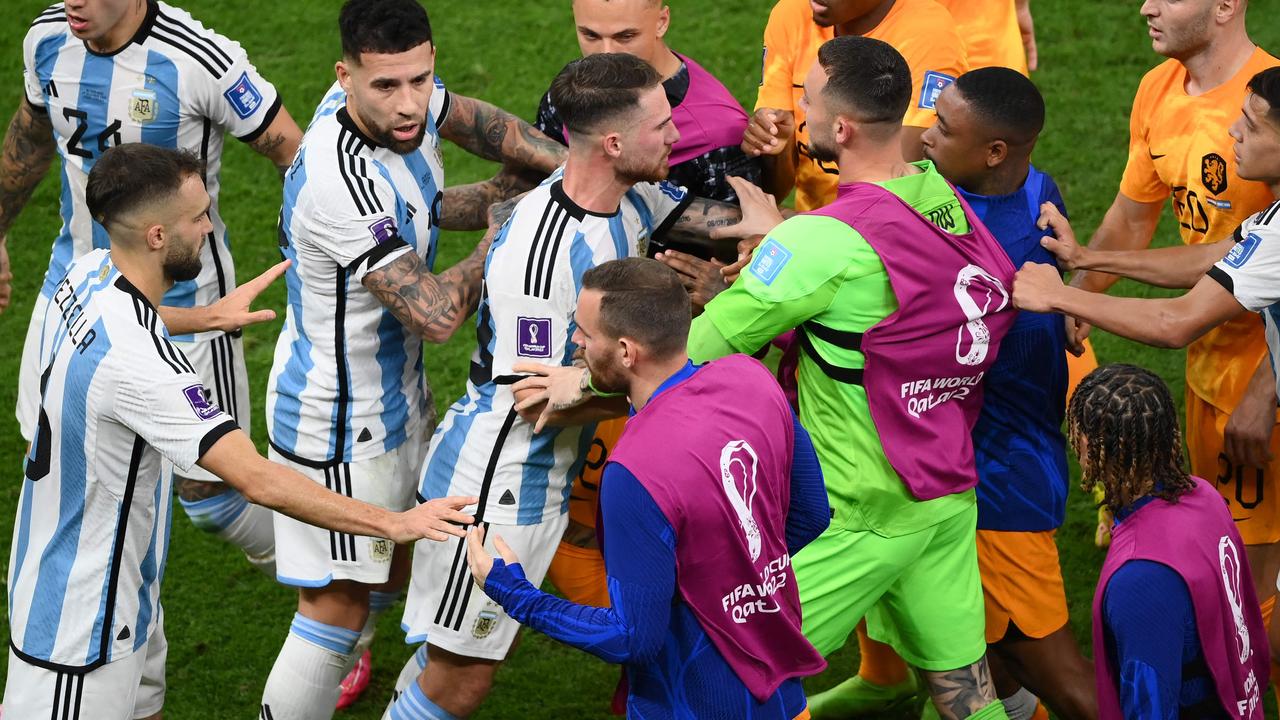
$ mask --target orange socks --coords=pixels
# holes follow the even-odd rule
[[[856,630],[860,654],[860,665],[858,673],[865,681],[881,687],[890,687],[907,681],[909,671],[906,664],[889,645],[874,640],[868,637],[864,621],[859,623]]]

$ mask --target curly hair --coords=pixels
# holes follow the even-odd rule
[[[1194,482],[1185,467],[1182,451],[1182,436],[1173,399],[1165,383],[1151,371],[1130,364],[1112,364],[1095,369],[1080,382],[1069,404],[1067,415],[1069,441],[1082,462],[1082,489],[1090,492],[1099,484],[1103,490],[1103,502],[1113,513],[1148,495],[1154,495],[1172,503],[1194,488]]]

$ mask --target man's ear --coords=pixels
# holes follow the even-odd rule
[[[157,251],[164,249],[167,242],[167,234],[161,224],[152,224],[147,228],[144,236],[146,244],[148,250]]]
[[[600,141],[602,150],[606,156],[612,159],[619,158],[623,151],[620,133],[609,133],[601,137]]]
[[[851,119],[842,115],[837,115],[835,121],[834,136],[838,145],[845,146],[858,134],[858,124]]]
[[[660,39],[664,37],[669,28],[670,18],[670,7],[664,4],[659,11],[659,14],[657,26],[657,37]]]
[[[988,145],[986,163],[988,168],[994,168],[1001,164],[1008,158],[1009,150],[1007,143],[1003,140],[998,139],[993,141]]]

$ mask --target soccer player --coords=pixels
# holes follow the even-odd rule
[[[757,350],[781,332],[796,326],[804,350],[798,372],[800,417],[818,450],[833,510],[832,526],[794,559],[808,637],[825,656],[842,646],[864,614],[874,637],[891,643],[906,661],[921,669],[941,716],[1005,717],[986,668],[983,609],[974,538],[976,477],[970,435],[981,401],[981,382],[1013,318],[1006,297],[1013,270],[1003,250],[929,162],[907,163],[901,150],[902,116],[914,93],[910,72],[902,56],[883,41],[853,36],[827,41],[805,80],[803,97],[816,156],[840,169],[841,196],[829,207],[791,218],[771,230],[747,270],[692,323],[689,354],[697,361]],[[772,203],[757,192],[745,217],[771,211]],[[930,437],[931,453],[920,454],[911,447],[921,437]],[[889,238],[911,235],[909,247]],[[750,189],[740,184],[745,209]]]
[[[1241,0],[1150,0],[1141,5],[1155,52],[1170,58],[1146,74],[1138,89],[1131,114],[1128,160],[1117,195],[1089,244],[1103,250],[1139,250],[1149,245],[1165,202],[1170,200],[1184,244],[1211,243],[1226,239],[1245,219],[1270,204],[1274,196],[1264,183],[1239,178],[1227,131],[1244,99],[1249,78],[1280,61],[1252,43],[1246,30],[1246,3]],[[1270,368],[1261,362],[1266,352],[1261,326],[1254,318],[1240,317],[1210,332],[1187,349],[1187,439],[1192,473],[1215,483],[1233,511],[1258,583],[1258,597],[1265,598],[1263,616],[1269,619],[1274,603],[1271,587],[1280,566],[1280,455],[1262,464],[1228,451],[1246,439],[1271,434],[1276,412],[1270,390]],[[1084,270],[1073,275],[1071,285],[1095,292],[1105,291],[1115,280],[1114,276]],[[1089,330],[1068,319],[1068,345],[1078,342]]]
[[[574,0],[572,4],[578,42],[583,55],[604,52],[626,52],[645,60],[661,74],[680,139],[671,152],[669,180],[674,184],[683,186],[695,196],[731,202],[737,198],[727,181],[726,176],[744,177],[754,183],[760,183],[760,159],[746,156],[739,145],[747,124],[747,115],[738,102],[719,80],[691,58],[672,51],[663,39],[670,25],[671,10],[662,0]],[[563,122],[548,93],[543,96],[534,126],[550,137],[566,145]]]
[[[764,187],[777,198],[785,198],[795,188],[797,211],[820,208],[835,199],[838,174],[837,168],[814,157],[806,109],[799,104],[804,78],[814,64],[819,46],[837,35],[860,35],[888,42],[906,58],[912,74],[912,101],[904,112],[903,155],[911,161],[923,157],[919,137],[934,120],[934,106],[938,93],[968,68],[962,40],[949,13],[934,0],[779,0],[772,10],[764,34],[764,66],[754,114],[742,140],[742,149],[749,155],[763,157]]]
[[[432,271],[439,228],[465,226],[488,209],[444,186],[439,138],[447,138],[478,155],[521,169],[550,173],[565,151],[521,121],[489,104],[448,92],[434,74],[435,50],[428,15],[416,0],[350,0],[339,13],[343,58],[336,64],[337,82],[319,107],[286,178],[280,225],[282,253],[294,262],[287,274],[289,305],[268,384],[267,417],[272,456],[322,485],[386,508],[401,509],[411,506],[416,477],[434,421],[432,398],[424,380],[422,340],[442,344],[460,326],[476,305],[486,240],[466,259],[438,275]],[[339,694],[339,682],[371,641],[377,613],[394,602],[408,568],[407,555],[386,538],[357,538],[348,533],[334,533],[276,514],[277,579],[299,589],[299,610],[263,691],[263,714],[277,719],[330,717]]]
[[[34,441],[26,459],[9,566],[9,612],[11,641],[4,701],[6,717],[120,720],[159,718],[164,696],[165,637],[159,592],[167,555],[172,463],[184,469],[199,463],[253,502],[336,531],[402,540],[462,533],[456,525],[471,518],[458,510],[477,498],[449,498],[395,514],[320,488],[294,471],[262,459],[239,426],[210,399],[188,360],[172,342],[156,307],[172,284],[196,277],[201,270],[200,251],[213,229],[202,161],[190,153],[135,142],[110,148],[97,159],[85,187],[86,209],[107,233],[108,248],[92,250],[73,262],[55,288],[40,336],[41,397]],[[241,295],[241,312],[229,313],[238,322],[248,322],[247,303],[270,281],[270,273],[224,299],[221,306]],[[186,323],[173,331],[199,331],[203,326]]]
[[[302,135],[273,86],[259,75],[239,44],[207,28],[184,11],[162,2],[74,0],[47,8],[33,22],[23,43],[25,93],[6,134],[0,164],[0,256],[4,255],[5,235],[48,168],[55,150],[62,162],[60,208],[62,222],[26,336],[19,379],[17,417],[25,440],[34,439],[40,384],[38,363],[41,325],[52,294],[72,261],[92,249],[106,247],[106,231],[92,219],[85,203],[85,178],[106,148],[130,142],[189,149],[203,160],[210,195],[213,230],[203,250],[201,275],[175,284],[160,311],[167,320],[212,303],[236,287],[234,265],[218,203],[224,134],[231,134],[282,169],[289,165]],[[180,470],[175,482],[182,505],[194,524],[241,548],[256,567],[274,575],[274,544],[270,511],[252,505],[204,469]],[[212,393],[212,400],[249,433],[250,410],[243,344],[238,327],[213,326],[202,332],[177,334],[172,338]]]
[[[1101,718],[1193,717],[1263,719],[1262,698],[1268,667],[1264,628],[1241,536],[1213,486],[1185,470],[1175,405],[1167,387],[1154,373],[1131,365],[1115,364],[1101,368],[1085,378],[1069,406],[1068,425],[1071,443],[1079,458],[1086,490],[1101,485],[1104,502],[1111,508],[1116,522],[1093,602],[1093,640]]]
[[[1025,706],[1028,718],[1037,705],[1027,689],[1041,697],[1057,715],[1068,718],[1097,717],[1092,665],[1081,656],[1068,623],[1068,608],[1054,534],[1065,518],[1068,477],[1065,439],[1060,429],[1065,415],[1068,376],[1063,322],[1053,314],[1020,313],[985,381],[983,406],[973,433],[978,476],[977,554],[986,606],[986,635],[996,686],[1011,717]],[[957,189],[1004,248],[1016,268],[1026,262],[1052,262],[1052,255],[1040,244],[1045,232],[1038,226],[1041,204],[1050,203],[1065,215],[1064,202],[1054,179],[1031,165],[1031,155],[1044,122],[1045,104],[1035,85],[1019,72],[1001,66],[968,71],[938,97],[937,123],[922,135],[926,156]]]
[[[472,529],[466,542],[471,575],[488,596],[518,619],[561,641],[628,667],[630,717],[773,718],[783,720],[807,716],[800,678],[820,671],[826,664],[801,633],[800,606],[789,558],[828,526],[829,512],[817,456],[769,370],[747,356],[735,355],[698,367],[689,362],[686,348],[691,302],[675,272],[653,260],[633,258],[600,265],[583,274],[574,340],[584,351],[586,365],[573,404],[592,398],[591,389],[625,394],[634,406],[627,427],[607,465],[601,498],[601,522],[605,532],[611,609],[586,607],[542,592],[527,577],[519,554],[498,530]],[[496,561],[482,546],[487,534],[502,557]]]
[[[642,60],[626,53],[591,54],[566,66],[552,83],[552,100],[566,123],[570,144],[565,167],[523,198],[495,240],[484,268],[484,294],[477,315],[477,345],[465,394],[451,406],[434,435],[422,472],[419,498],[435,498],[460,487],[474,487],[481,499],[475,522],[499,531],[525,560],[527,577],[540,584],[564,532],[570,483],[583,463],[596,419],[624,414],[622,399],[585,409],[577,424],[546,429],[516,413],[513,383],[519,380],[522,360],[568,365],[575,354],[573,313],[584,273],[601,262],[644,254],[644,243],[697,234],[739,218],[737,206],[693,197],[665,181],[671,149],[678,138],[659,73]],[[417,546],[404,622],[410,642],[428,642],[426,671],[411,659],[402,675],[402,691],[417,674],[415,694],[402,694],[391,711],[393,718],[469,716],[490,691],[496,669],[512,648],[519,626],[496,605],[473,593],[461,542],[448,547]]]
[[[938,0],[954,18],[965,47],[970,68],[1007,67],[1026,75],[1037,68],[1038,58],[1030,0]]]

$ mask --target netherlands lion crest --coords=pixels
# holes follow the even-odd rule
[[[1205,188],[1216,195],[1222,194],[1228,187],[1228,178],[1227,165],[1223,157],[1215,153],[1210,153],[1203,156],[1202,161],[1202,182]]]

